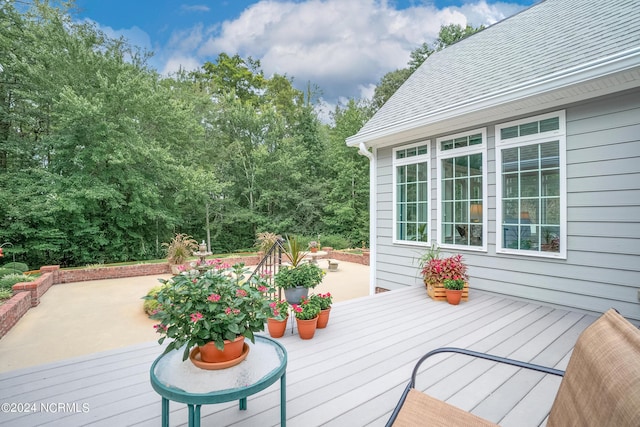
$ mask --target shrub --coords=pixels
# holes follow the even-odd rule
[[[167,253],[167,258],[170,264],[178,265],[184,263],[188,258],[192,256],[192,253],[198,249],[198,243],[190,236],[186,234],[176,234],[172,241],[169,243],[162,243],[162,247],[166,247]]]
[[[10,290],[4,289],[0,289],[0,301],[6,300],[9,299],[13,296],[13,292]]]
[[[1,267],[0,270],[0,278],[5,277],[3,276],[18,274],[22,274],[22,272],[18,270],[10,268]]]
[[[4,276],[0,279],[0,289],[7,289],[11,290],[12,286],[17,283],[24,282],[28,282],[32,280],[32,278],[21,273],[17,273],[15,274],[11,274]]]
[[[29,270],[28,265],[24,263],[16,262],[11,262],[2,266],[2,268],[5,268],[17,270],[22,273],[23,273]]]
[[[321,235],[320,237],[321,247],[331,247],[335,249],[344,249],[350,247],[350,243],[348,239],[343,237],[339,235]]]
[[[145,299],[143,304],[143,308],[146,314],[150,316],[156,312],[159,304],[155,298],[159,292],[162,288],[162,286],[157,286],[148,291],[146,296],[154,299]]]

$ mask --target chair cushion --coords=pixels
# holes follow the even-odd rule
[[[549,416],[547,427],[571,426],[582,427],[593,426],[640,427],[640,331],[634,326],[613,310],[609,310],[582,333],[577,341]]]
[[[497,426],[497,425],[449,404],[429,396],[414,389],[411,389],[393,425],[395,427],[413,427],[423,425],[433,427],[472,427]]]

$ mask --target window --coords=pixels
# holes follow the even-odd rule
[[[398,148],[393,150],[393,180],[395,190],[393,196],[394,216],[394,241],[401,242],[428,242],[429,233],[428,226],[429,200],[428,141],[417,144]]]
[[[484,210],[486,203],[486,130],[482,129],[462,134],[437,139],[438,153],[438,197],[439,201],[438,210],[438,241],[441,246],[453,245],[481,249],[486,249],[486,216]]]
[[[566,163],[565,156],[565,115],[564,111],[504,124],[496,127],[497,168],[499,172],[497,183],[497,215],[499,236],[497,244],[498,251],[559,257],[566,257],[566,220],[565,211],[566,201],[565,178]]]

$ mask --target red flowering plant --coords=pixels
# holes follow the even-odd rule
[[[321,294],[312,294],[309,298],[319,306],[321,310],[325,310],[331,307],[332,301],[332,296],[328,291],[327,293]]]
[[[288,318],[289,310],[289,303],[285,300],[273,300],[269,302],[270,313],[269,317],[273,319],[280,320],[284,320]]]
[[[264,324],[271,311],[266,294],[269,289],[264,279],[257,277],[247,278],[250,271],[241,264],[237,264],[232,267],[216,262],[211,269],[204,271],[192,270],[183,272],[167,280],[160,279],[163,285],[155,296],[144,299],[153,298],[158,302],[157,311],[149,317],[161,322],[154,326],[157,332],[163,336],[158,341],[161,345],[167,337],[173,340],[167,347],[166,352],[184,347],[183,361],[189,356],[190,349],[196,345],[200,346],[213,341],[218,349],[224,348],[224,340],[234,341],[238,336],[243,336],[254,342],[254,333],[264,330]]]
[[[296,318],[300,320],[309,320],[313,319],[318,316],[321,310],[319,305],[311,299],[302,297],[300,304],[292,304],[293,311]]]
[[[462,280],[463,282],[468,280],[467,267],[462,260],[462,255],[458,254],[444,258],[440,257],[439,249],[433,243],[431,248],[421,260],[422,274],[424,282],[427,286],[434,286],[437,284],[443,284],[446,279]]]

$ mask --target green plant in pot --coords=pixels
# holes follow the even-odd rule
[[[163,336],[158,340],[161,345],[166,338],[173,339],[164,352],[180,349],[185,346],[182,360],[186,360],[194,346],[199,346],[203,362],[206,362],[202,348],[209,343],[213,343],[218,350],[223,350],[227,344],[245,336],[254,342],[254,333],[264,330],[264,325],[270,313],[269,302],[265,295],[268,290],[267,284],[258,277],[246,278],[250,271],[241,264],[237,264],[232,267],[220,264],[206,271],[193,270],[181,273],[168,280],[160,279],[163,285],[156,295],[145,299],[154,298],[158,303],[157,310],[150,318],[160,321],[154,328]]]
[[[324,276],[325,272],[315,264],[311,263],[303,263],[296,267],[290,266],[283,266],[278,272],[275,277],[275,285],[284,290],[286,299],[290,304],[299,304],[302,298],[308,296],[308,291],[320,284]]]
[[[455,305],[459,304],[465,284],[465,279],[459,276],[454,276],[453,278],[445,279],[443,282],[443,287],[445,288],[446,296],[447,300],[450,304]]]
[[[167,260],[172,267],[172,271],[175,275],[179,273],[177,266],[184,264],[192,255],[194,251],[198,250],[198,243],[190,235],[180,233],[175,235],[171,242],[167,243],[162,243],[162,246],[166,248],[167,254]]]

